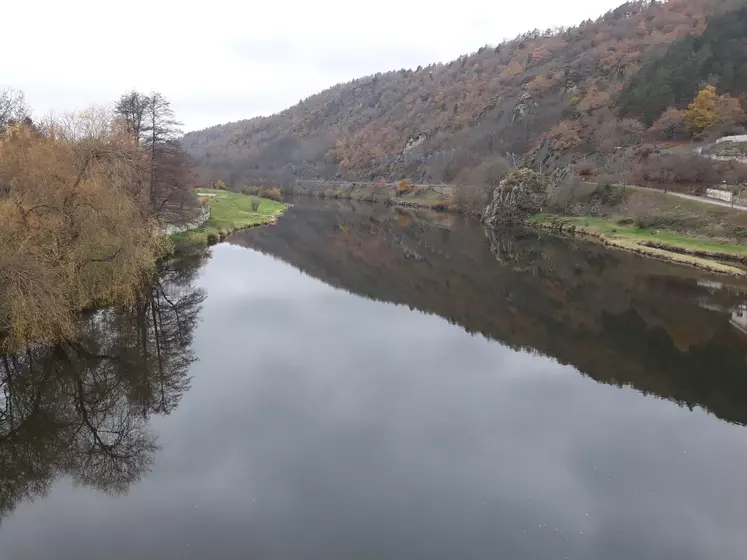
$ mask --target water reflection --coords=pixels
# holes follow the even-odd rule
[[[188,368],[195,360],[191,342],[204,293],[191,285],[200,260],[171,262],[164,267],[161,275],[132,309],[105,309],[86,318],[80,340],[51,347],[30,346],[21,351],[0,356],[0,518],[11,512],[20,501],[44,494],[57,477],[69,474],[77,483],[111,493],[123,492],[150,467],[158,442],[147,426],[151,414],[169,414],[189,387]]]
[[[161,448],[141,452],[145,465],[116,462],[120,473],[151,471],[116,500],[60,478],[44,499],[17,505],[0,531],[0,558],[172,559],[235,558],[574,558],[588,560],[742,558],[745,546],[747,431],[699,410],[691,412],[681,405],[701,406],[734,423],[745,423],[744,337],[730,322],[733,308],[746,300],[740,286],[730,281],[588,245],[532,235],[499,235],[447,215],[428,217],[365,205],[354,212],[346,205],[303,206],[300,202],[276,227],[242,233],[234,242],[262,249],[266,254],[227,244],[218,245],[196,281],[209,295],[200,312],[193,345],[200,360],[181,370],[195,358],[180,331],[191,331],[202,296],[190,300],[191,284],[172,279],[154,287],[153,302],[126,315],[102,314],[81,343],[92,357],[66,347],[78,369],[49,357],[53,369],[31,368],[29,386],[51,371],[51,388],[40,391],[52,425],[72,426],[59,437],[32,434],[10,451],[30,463],[36,437],[44,437],[51,448],[35,478],[44,482],[35,490],[23,463],[4,486],[19,495],[42,492],[56,474],[67,473],[81,481],[94,439],[81,417],[71,379],[81,378],[86,406],[111,419],[92,424],[131,433],[134,441]],[[74,452],[67,442],[78,429],[89,446]],[[322,280],[301,274],[287,261]],[[355,297],[327,284],[369,297]],[[637,390],[669,399],[643,397]]]
[[[441,316],[473,333],[480,333],[516,349],[527,349],[551,356],[600,382],[633,387],[691,408],[699,406],[732,423],[747,424],[747,335],[743,329],[746,284],[651,260],[577,240],[571,242],[531,231],[519,235],[484,229],[477,224],[449,215],[433,215],[366,205],[335,204],[298,200],[291,213],[273,229],[247,231],[233,237],[230,241],[274,255],[324,282],[373,299],[397,303]]]

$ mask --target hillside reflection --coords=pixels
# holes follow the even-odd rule
[[[747,354],[746,285],[730,278],[712,277],[698,271],[640,257],[578,240],[566,240],[533,232],[513,233],[484,230],[480,224],[454,216],[427,214],[375,206],[298,199],[293,208],[274,228],[251,230],[234,235],[229,241],[272,255],[329,284],[372,299],[400,304],[442,317],[472,333],[478,333],[509,346],[541,353],[570,365],[599,382],[631,387],[691,407],[699,406],[728,421],[747,425]]]
[[[192,285],[199,260],[168,263],[159,277],[132,309],[104,309],[87,317],[79,340],[51,347],[31,346],[22,351],[0,356],[0,517],[9,514],[21,500],[43,495],[57,477],[69,474],[77,483],[111,493],[123,492],[149,468],[158,443],[147,427],[152,414],[170,414],[189,387],[188,368],[195,358],[192,348],[192,337],[204,294]]]

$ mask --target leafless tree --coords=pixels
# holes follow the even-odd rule
[[[0,356],[0,518],[11,511],[20,501],[44,494],[58,476],[65,474],[82,484],[110,493],[123,492],[149,468],[157,443],[148,426],[148,419],[155,414],[169,414],[189,387],[188,367],[194,362],[192,339],[204,293],[192,285],[195,268],[180,263],[168,265],[159,278],[132,308],[113,308],[100,311],[83,324],[80,340],[51,346],[34,345]]]
[[[0,133],[9,125],[15,122],[19,122],[30,118],[30,110],[26,102],[23,92],[8,88],[0,89]]]
[[[135,138],[137,143],[148,155],[149,166],[147,176],[144,180],[150,214],[165,223],[178,223],[187,221],[194,216],[196,209],[196,201],[191,189],[197,181],[192,170],[191,158],[184,150],[179,140],[181,133],[181,123],[177,121],[170,103],[162,94],[155,92],[146,95],[132,90],[120,98],[115,107],[115,112],[124,124],[125,130]]]
[[[125,125],[126,131],[134,136],[139,144],[142,140],[144,135],[148,133],[147,124],[147,115],[149,107],[150,98],[146,95],[133,90],[121,96],[115,107],[115,113],[121,118]]]
[[[109,107],[98,105],[92,105],[82,111],[72,111],[60,113],[52,113],[41,121],[40,128],[53,134],[60,139],[72,142],[87,140],[105,141],[112,136],[115,116],[114,112]]]

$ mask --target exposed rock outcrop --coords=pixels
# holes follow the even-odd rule
[[[483,215],[483,219],[488,225],[493,226],[521,223],[530,215],[540,213],[546,206],[549,194],[553,186],[552,180],[545,175],[523,167],[514,171],[502,180],[494,192],[491,201],[486,208]]]
[[[425,142],[430,135],[430,130],[425,131],[421,132],[414,136],[409,138],[403,151],[403,153],[407,153],[420,146]]]
[[[533,96],[528,92],[524,92],[513,110],[512,117],[512,123],[518,120],[519,121],[528,115],[536,111],[539,105]]]

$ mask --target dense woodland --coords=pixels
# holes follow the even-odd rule
[[[221,125],[185,135],[184,146],[197,158],[204,180],[222,179],[231,189],[254,183],[288,183],[297,178],[379,180],[408,178],[415,181],[478,183],[492,162],[501,157],[546,169],[590,161],[606,173],[620,169],[619,148],[639,146],[650,140],[686,140],[718,125],[721,131],[738,130],[744,119],[746,80],[747,9],[744,0],[638,0],[625,3],[595,21],[588,20],[575,27],[532,31],[497,46],[487,46],[448,63],[381,73],[336,86],[304,100],[279,114]],[[689,128],[683,117],[688,106],[707,84],[716,87],[716,95],[731,94],[720,104],[733,110],[726,119],[721,112],[703,127]]]
[[[695,96],[704,82],[714,86],[722,93],[737,95],[747,93],[747,8],[712,19],[701,35],[693,34],[673,43],[659,54],[648,58],[634,78],[627,85],[620,98],[621,113],[638,117],[642,116],[647,124],[652,124],[668,107],[685,107]]]
[[[159,94],[126,93],[113,108],[91,107],[81,112],[49,116],[34,123],[21,92],[0,89],[0,346],[12,345],[28,341],[51,342],[76,338],[78,311],[97,304],[133,301],[161,258],[171,249],[162,232],[164,225],[192,219],[197,209],[190,159],[177,140],[181,133],[168,102]]]

